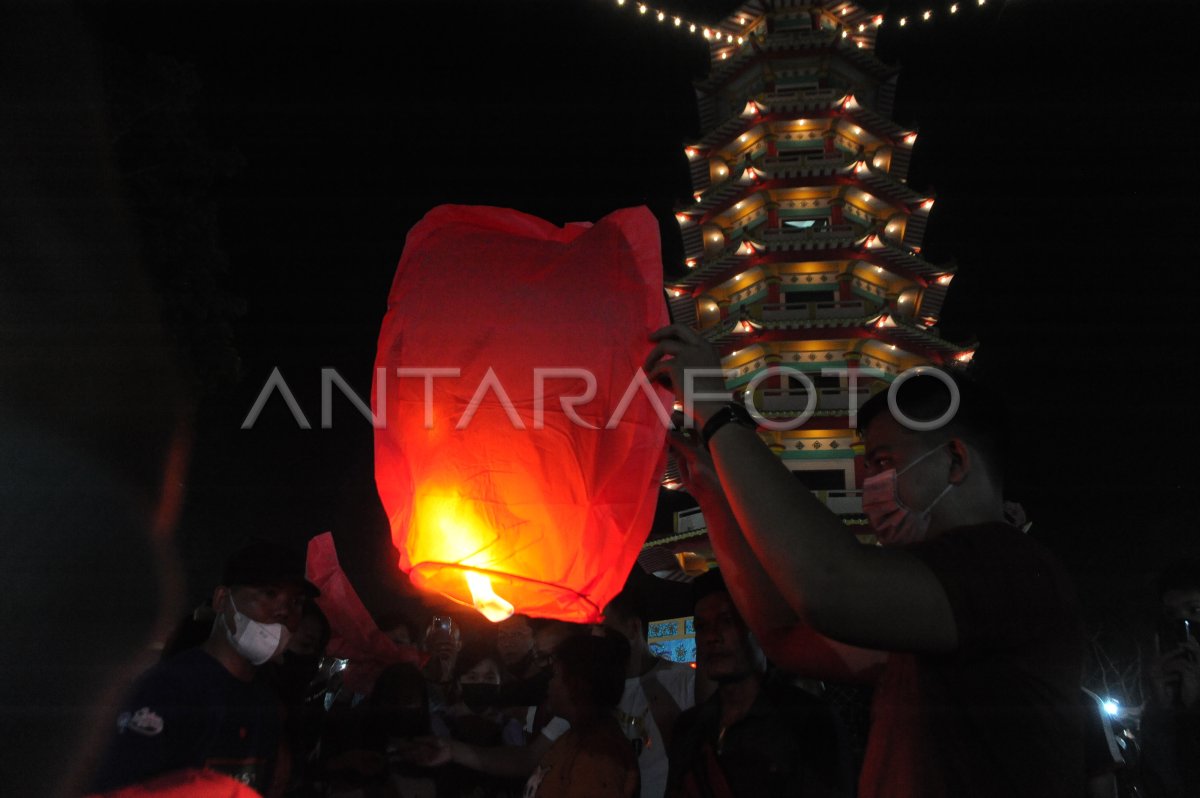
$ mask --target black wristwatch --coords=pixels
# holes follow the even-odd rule
[[[749,429],[757,429],[757,423],[743,404],[739,403],[729,403],[713,414],[704,424],[701,433],[701,439],[706,449],[708,449],[710,441],[719,429],[732,422]]]

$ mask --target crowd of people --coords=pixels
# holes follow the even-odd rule
[[[1131,778],[1104,723],[1097,724],[1081,689],[1082,639],[1079,607],[1071,583],[1052,555],[1005,509],[1003,445],[988,398],[965,382],[917,377],[890,398],[880,394],[858,411],[866,464],[863,507],[882,546],[861,546],[763,444],[740,406],[725,402],[697,403],[671,440],[689,490],[701,502],[719,567],[693,580],[696,663],[672,663],[655,656],[647,643],[647,610],[629,588],[603,609],[603,624],[582,625],[512,616],[485,635],[467,633],[452,616],[434,615],[419,635],[413,618],[380,619],[379,625],[397,645],[414,648],[413,661],[390,665],[363,691],[340,682],[340,661],[323,657],[331,633],[299,560],[266,543],[235,552],[205,614],[197,615],[132,691],[92,787],[115,794],[224,775],[260,794],[300,796],[612,796],[861,796],[867,798],[1006,796],[1200,795],[1200,649],[1190,625],[1200,621],[1200,572],[1183,564],[1163,578],[1163,607],[1179,634],[1160,639],[1140,772]],[[682,393],[683,369],[713,369],[713,348],[686,328],[660,330],[645,370]],[[864,751],[852,744],[851,719],[827,692],[835,684],[870,688],[870,727]],[[910,420],[945,421],[913,428]]]

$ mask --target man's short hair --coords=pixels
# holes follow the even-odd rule
[[[1200,560],[1194,559],[1186,559],[1174,563],[1162,572],[1157,581],[1157,596],[1161,599],[1168,591],[1181,591],[1200,590]]]
[[[927,431],[909,430],[914,434],[928,437],[933,442],[942,442],[956,437],[962,439],[983,458],[989,474],[998,482],[1002,480],[1007,464],[1005,445],[1006,413],[993,392],[986,390],[960,372],[949,369],[940,369],[957,387],[960,401],[958,409],[947,423],[937,429]],[[935,421],[946,414],[952,403],[952,394],[945,382],[937,376],[919,374],[904,381],[894,392],[897,409],[907,418],[919,422]],[[858,411],[859,434],[879,415],[892,416],[888,397],[889,391],[885,389],[869,399]],[[900,419],[895,419],[906,429]]]
[[[603,608],[605,616],[614,618],[620,621],[636,620],[640,622],[644,628],[647,624],[647,618],[641,599],[632,587],[627,586]]]
[[[562,642],[554,652],[555,660],[559,665],[574,702],[601,712],[612,709],[618,705],[624,692],[626,667],[630,656],[629,643],[617,633],[603,636],[589,635],[573,635]]]
[[[693,579],[692,584],[693,608],[703,599],[717,593],[728,593],[728,589],[719,568],[713,568]]]

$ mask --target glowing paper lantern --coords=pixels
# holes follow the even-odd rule
[[[376,357],[376,481],[403,569],[416,586],[437,591],[498,621],[514,612],[589,623],[620,589],[651,526],[665,456],[664,437],[672,400],[667,391],[650,386],[639,368],[649,350],[648,334],[666,323],[657,222],[646,208],[620,210],[593,225],[577,223],[561,228],[514,210],[442,205],[410,230],[391,290]]]

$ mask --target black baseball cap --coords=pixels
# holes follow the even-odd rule
[[[301,586],[307,595],[314,598],[320,595],[319,589],[305,578],[305,558],[302,552],[266,540],[257,540],[231,554],[225,566],[220,584],[227,586],[261,586],[283,584],[295,584]]]

